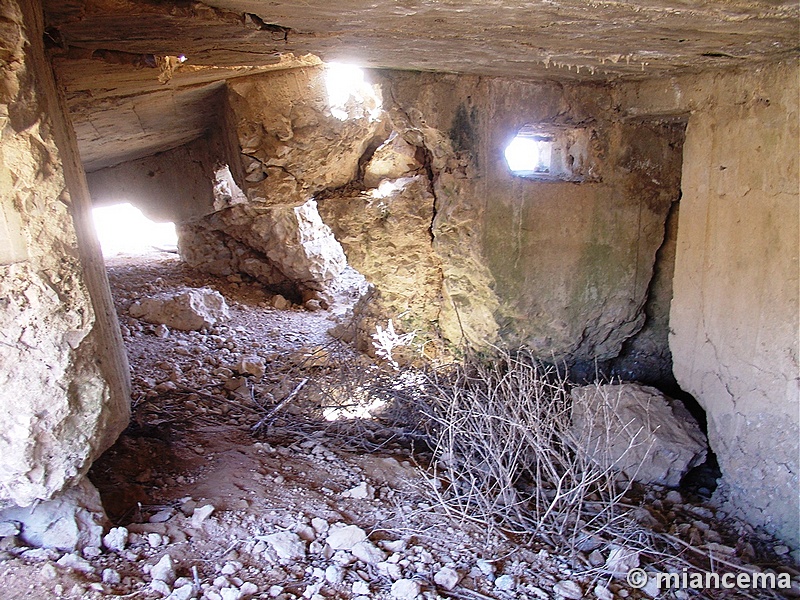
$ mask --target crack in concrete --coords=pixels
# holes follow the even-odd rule
[[[428,231],[431,241],[431,247],[435,242],[435,225],[438,214],[439,199],[436,190],[435,183],[436,175],[433,169],[433,155],[431,151],[427,146],[425,142],[425,136],[420,129],[414,128],[415,131],[419,132],[422,140],[422,144],[421,148],[423,155],[423,167],[426,174],[428,189],[433,198],[433,205],[432,216]],[[397,101],[392,84],[390,83],[388,90],[393,108],[399,111],[405,118],[409,126],[413,128],[413,121],[407,110]]]
[[[281,37],[272,39],[280,40],[288,42],[288,36],[290,32],[294,33],[291,28],[269,23],[267,23],[257,15],[252,13],[244,13],[244,22],[247,27],[248,21],[253,23],[259,31],[266,31],[274,33],[278,33]]]

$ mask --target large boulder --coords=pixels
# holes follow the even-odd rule
[[[210,327],[219,321],[229,319],[229,313],[227,305],[223,297],[216,291],[206,288],[187,288],[174,293],[164,293],[140,301],[132,305],[129,310],[131,316],[143,319],[148,322],[166,325],[171,328],[187,331],[198,330]]]
[[[315,200],[309,200],[302,205],[295,207],[280,206],[276,207],[258,203],[239,204],[216,212],[206,217],[181,225],[178,229],[180,255],[191,266],[211,273],[223,275],[242,271],[269,286],[279,286],[290,282],[301,288],[320,291],[326,290],[346,268],[347,262],[342,248],[329,227],[322,222]]]
[[[633,480],[675,487],[687,471],[705,461],[707,450],[707,440],[697,423],[681,402],[668,397],[655,388],[630,383],[625,384],[590,385],[576,388],[572,391],[572,432],[577,448],[604,468],[615,468]]]

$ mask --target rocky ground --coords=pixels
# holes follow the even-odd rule
[[[109,260],[109,275],[133,372],[133,420],[117,444],[96,463],[89,475],[101,493],[110,521],[102,547],[86,549],[82,555],[24,547],[14,535],[3,538],[0,556],[0,598],[107,598],[245,600],[249,598],[306,599],[440,599],[650,598],[659,595],[652,587],[639,591],[626,583],[623,572],[636,565],[671,564],[673,569],[766,570],[790,574],[794,588],[784,595],[800,597],[800,576],[787,548],[727,516],[717,505],[684,491],[639,488],[630,500],[639,504],[639,521],[655,539],[670,540],[673,556],[624,551],[624,540],[615,545],[586,543],[570,552],[509,534],[480,520],[455,522],[435,499],[426,472],[431,453],[407,418],[368,391],[370,380],[393,381],[403,377],[342,345],[326,333],[358,294],[360,283],[353,276],[328,311],[287,305],[248,281],[210,278],[187,269],[174,254]],[[203,331],[184,332],[133,318],[130,309],[140,299],[184,287],[211,287],[226,299],[231,317]],[[662,593],[661,598],[778,598],[773,592],[685,590]]]

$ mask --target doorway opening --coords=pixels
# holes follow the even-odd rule
[[[95,229],[105,258],[122,254],[133,255],[142,255],[160,252],[177,252],[177,236],[174,223],[160,223],[150,220],[140,210],[128,202],[109,206],[95,207],[92,212]]]

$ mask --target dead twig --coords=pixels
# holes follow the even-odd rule
[[[265,416],[256,423],[251,429],[253,431],[259,431],[263,425],[271,421],[275,415],[279,412],[289,403],[293,400],[308,382],[310,378],[303,378],[298,384],[288,396],[287,396]]]

